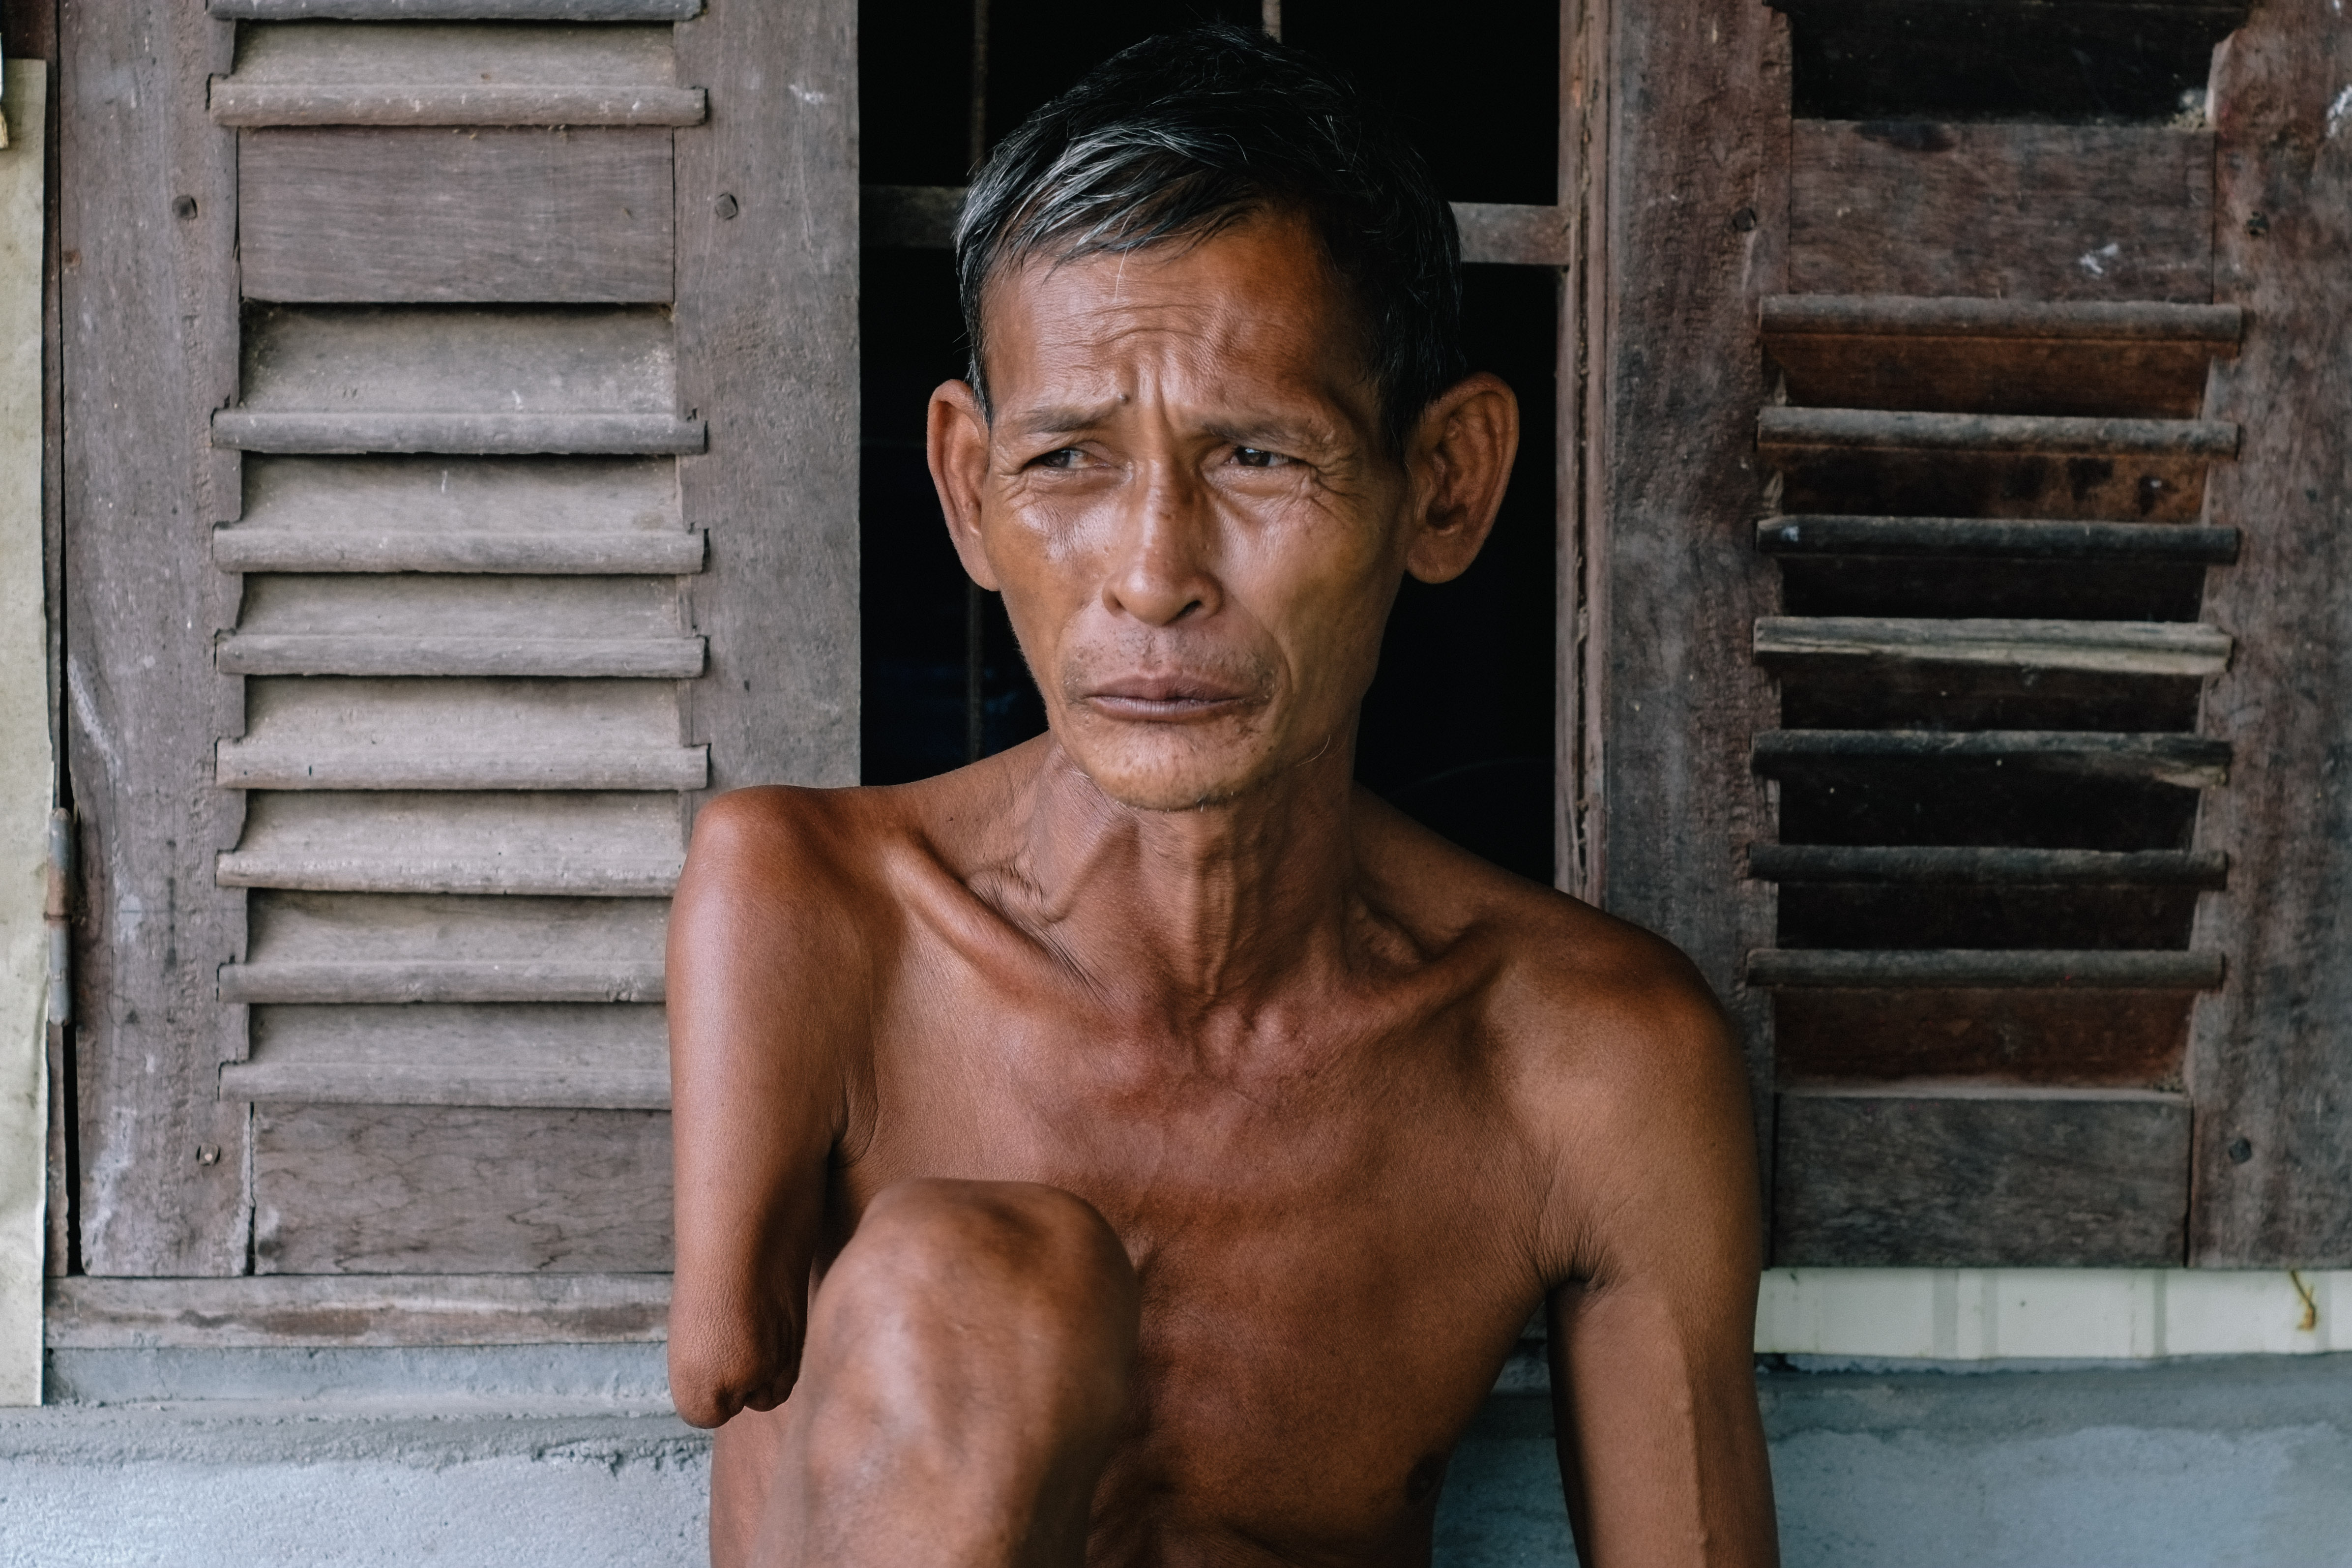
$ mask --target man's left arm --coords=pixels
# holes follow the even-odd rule
[[[1664,984],[1646,986],[1580,1083],[1558,1189],[1577,1194],[1569,1241],[1579,1278],[1553,1291],[1549,1309],[1553,1394],[1560,1463],[1581,1561],[1589,1568],[1640,1564],[1730,1564],[1761,1568],[1778,1562],[1770,1480],[1755,1388],[1752,1351],[1761,1237],[1757,1169],[1744,1073],[1726,1024],[1702,984],[1676,954]]]

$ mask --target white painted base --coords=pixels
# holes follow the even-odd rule
[[[2352,1310],[2352,1270],[2303,1272],[2164,1269],[1797,1269],[1767,1270],[1759,1295],[1756,1335],[1758,1352],[1872,1359],[1975,1361],[2019,1359],[2103,1360],[2352,1351],[2352,1327],[2338,1317],[2336,1302]]]

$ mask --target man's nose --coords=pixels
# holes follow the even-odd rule
[[[1123,499],[1117,552],[1103,587],[1105,606],[1151,626],[1169,626],[1184,618],[1213,613],[1220,596],[1213,567],[1214,521],[1205,486],[1180,465],[1150,464],[1139,470],[1129,495]]]

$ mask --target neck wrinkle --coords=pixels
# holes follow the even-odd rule
[[[1344,964],[1351,910],[1359,902],[1352,830],[1352,746],[1336,741],[1314,757],[1230,802],[1181,812],[1142,811],[1112,801],[1056,743],[1048,749],[1027,793],[1012,879],[1026,905],[1022,920],[1108,1000],[1182,1010],[1246,1002],[1315,964]]]

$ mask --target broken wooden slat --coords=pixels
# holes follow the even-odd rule
[[[2219,787],[2226,783],[2231,750],[2228,742],[2190,734],[2020,731],[1781,730],[1759,733],[1754,740],[1753,761],[1759,772],[1779,778],[1804,763],[1836,762],[2013,762],[2021,766],[2114,778],[2145,778],[2189,788]]]
[[[237,1004],[580,1003],[652,1003],[665,998],[664,966],[659,959],[632,964],[593,960],[543,960],[521,962],[489,960],[350,960],[252,962],[225,966],[220,973],[220,999]]]
[[[535,534],[446,531],[362,534],[236,526],[214,531],[213,563],[222,570],[250,573],[411,573],[559,575],[567,574],[693,574],[702,570],[706,548],[705,533],[642,531],[599,534]]]
[[[50,1347],[72,1349],[171,1349],[311,1348],[658,1342],[666,1340],[670,1280],[664,1273],[637,1274],[277,1276],[214,1279],[55,1278],[47,1282],[45,1340]]]
[[[1873,617],[1767,617],[1756,620],[1752,647],[1758,659],[1867,658],[1897,662],[2067,670],[2138,676],[2210,676],[2223,670],[2233,643],[2226,632],[2203,623],[2125,622],[1990,619],[1917,620]]]
[[[1765,446],[2046,455],[2194,457],[2226,459],[2238,449],[2237,426],[2222,421],[2130,419],[2043,416],[1940,413],[1903,410],[1767,406],[1758,414],[1758,441]]]
[[[224,409],[213,416],[211,429],[214,445],[243,451],[319,455],[415,453],[631,455],[699,453],[708,444],[704,422],[653,414],[431,415],[363,412],[336,413]]]
[[[1992,559],[2152,560],[2231,563],[2238,559],[2241,539],[2237,528],[2032,519],[1873,517],[1816,514],[1769,518],[1757,523],[1758,548],[1769,554],[1948,556]]]
[[[261,1274],[566,1272],[666,1271],[671,1265],[670,1118],[654,1111],[264,1105],[255,1109],[253,1267]]]
[[[243,293],[251,299],[293,303],[514,303],[626,304],[670,300],[674,280],[671,138],[666,131],[385,128],[253,130],[239,139],[239,228]]]
[[[1464,263],[1566,267],[1570,259],[1567,211],[1555,206],[1509,204],[1454,203],[1451,205],[1460,236]],[[967,194],[964,187],[868,184],[861,187],[861,237],[866,246],[885,248],[949,248]]]
[[[220,640],[217,658],[224,672],[255,676],[578,677],[689,679],[701,673],[705,641],[699,637],[554,638],[348,634],[268,634],[240,632]]]
[[[299,790],[251,796],[239,847],[218,856],[216,876],[222,886],[362,893],[465,893],[622,898],[667,897],[674,889],[685,855],[679,815],[675,798],[656,793],[454,795],[429,793],[379,795]]]
[[[1792,127],[1788,291],[1806,294],[1942,296],[2206,302],[2212,293],[2214,142],[2210,132],[2157,127],[2041,124],[1889,124],[1800,120]]]
[[[2242,332],[2243,311],[2235,305],[2189,304],[2141,300],[2064,300],[1870,294],[1801,294],[1770,296],[1761,300],[1759,322],[1768,339],[1784,335],[1926,336],[2187,342],[2206,345],[2217,353],[2234,349]]]
[[[1748,984],[1759,987],[1924,988],[2015,988],[2078,987],[2211,990],[2221,985],[2225,963],[2220,952],[2160,951],[1943,950],[1881,950],[1775,949],[1750,952],[1747,967]]]
[[[206,0],[208,14],[215,17],[262,22],[320,20],[388,22],[449,20],[468,21],[604,23],[646,23],[683,21],[699,15],[704,0]]]
[[[1774,882],[1888,883],[1986,883],[2038,885],[2185,886],[2217,889],[2226,885],[2226,859],[2219,853],[2168,850],[2113,851],[1971,846],[1864,846],[1759,844],[1748,847],[1749,874]]]
[[[2187,1096],[2142,1090],[1892,1086],[1885,1089],[1792,1089],[1778,1096],[1772,1261],[1778,1266],[1916,1267],[2178,1267],[2184,1252],[2191,1114]]]

